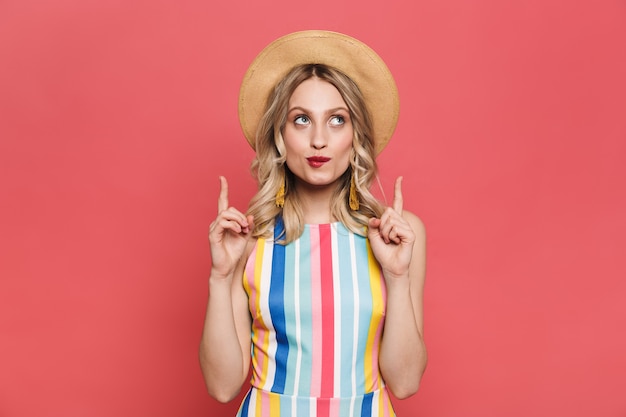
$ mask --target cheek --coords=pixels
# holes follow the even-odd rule
[[[342,166],[348,167],[350,163],[350,157],[352,153],[353,144],[353,140],[352,133],[350,133],[341,138],[341,144],[338,149],[338,154],[342,155],[340,156]]]
[[[286,164],[290,169],[294,169],[296,167],[294,165],[295,161],[299,160],[298,155],[301,155],[303,152],[301,143],[298,139],[296,135],[290,134],[286,129],[283,134],[283,143],[286,155]]]
[[[283,139],[283,144],[288,155],[291,152],[295,151],[298,143],[297,137],[291,129],[285,128],[283,131],[282,135]]]
[[[351,128],[349,131],[345,132],[341,139],[341,148],[343,152],[348,152],[348,156],[353,146],[353,132]]]

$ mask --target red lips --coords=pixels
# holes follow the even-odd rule
[[[327,162],[331,159],[329,157],[317,156],[311,156],[313,157],[309,157],[306,159],[312,162]]]
[[[308,161],[310,166],[315,167],[319,167],[330,160],[332,158],[320,156],[313,156],[311,157],[306,158]]]

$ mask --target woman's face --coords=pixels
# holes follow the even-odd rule
[[[288,107],[287,120],[282,132],[286,151],[286,163],[290,170],[297,178],[296,184],[322,187],[334,184],[349,167],[353,136],[353,128],[348,108],[338,90],[331,84],[318,78],[311,78],[301,83],[294,91],[289,101]]]

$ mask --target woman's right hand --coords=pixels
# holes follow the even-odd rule
[[[218,200],[218,214],[216,219],[211,223],[209,233],[209,238],[211,253],[212,269],[211,278],[226,278],[231,277],[241,259],[244,255],[247,244],[251,236],[254,227],[253,220],[253,216],[246,216],[235,208],[229,207],[228,200],[228,184],[225,177],[220,176],[220,192]]]

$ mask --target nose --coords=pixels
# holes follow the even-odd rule
[[[328,142],[328,133],[325,128],[324,124],[317,124],[313,130],[312,128],[311,146],[315,149],[322,149],[327,146]]]

